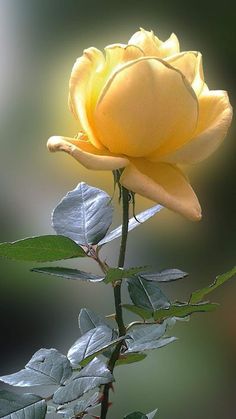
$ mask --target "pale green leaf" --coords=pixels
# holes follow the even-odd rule
[[[144,271],[148,268],[145,266],[141,267],[134,267],[126,269],[122,268],[110,268],[108,269],[105,277],[104,280],[105,283],[115,282],[115,281],[124,279],[125,278],[130,278],[134,277],[139,273]]]
[[[54,235],[47,235],[35,237],[27,238],[10,243],[11,242],[1,243],[0,246],[0,257],[4,257],[10,259],[20,261],[26,261],[43,262],[54,261],[78,257],[83,257],[87,255],[84,250],[73,241],[66,237]]]
[[[227,272],[221,275],[217,276],[215,280],[212,284],[208,286],[198,290],[192,293],[189,302],[192,304],[198,303],[200,301],[207,295],[223,284],[230,279],[235,275],[236,275],[236,267],[234,267],[234,268]]]
[[[79,314],[79,325],[81,332],[82,335],[92,329],[102,325],[108,326],[104,318],[91,310],[86,308],[82,308]]]
[[[158,272],[145,272],[140,274],[141,277],[145,279],[150,281],[165,282],[170,282],[175,281],[179,279],[181,279],[187,276],[188,274],[178,269],[168,269]]]
[[[117,339],[116,333],[109,327],[105,325],[102,325],[97,327],[90,330],[79,338],[72,346],[69,350],[67,356],[73,366],[73,367],[77,367],[81,362],[89,358],[89,360],[96,355],[104,351],[119,342],[122,338]]]
[[[160,205],[156,205],[140,213],[134,217],[132,217],[129,221],[128,227],[128,231],[130,231],[137,227],[141,225],[150,218],[160,211],[163,207]],[[103,245],[115,239],[120,237],[122,234],[122,225],[120,225],[120,226],[108,233],[98,244],[99,246]]]
[[[111,203],[111,197],[104,191],[81,182],[77,186],[74,190],[70,191],[60,202],[53,212],[52,217],[52,223],[53,227],[58,234],[66,236],[73,240],[77,243],[81,245],[97,244],[106,234],[112,222],[113,209]]]
[[[149,350],[157,349],[171,343],[177,339],[173,337],[169,338],[162,338],[166,332],[167,327],[167,323],[163,322],[162,324],[151,325],[145,324],[147,325],[137,325],[133,327],[131,331],[129,331],[128,336],[126,340],[127,349],[126,353],[137,352],[141,352]]]
[[[136,306],[131,304],[122,304],[122,307],[131,312],[141,317],[142,319],[147,320],[151,318],[153,314],[153,311],[151,310],[146,309],[139,307]]]
[[[63,404],[75,400],[80,397],[86,392],[95,388],[99,386],[113,381],[113,377],[111,373],[104,362],[97,358],[94,358],[91,362],[80,371],[76,376],[63,386],[58,389],[54,394],[53,401],[57,404]]]
[[[218,304],[214,303],[209,303],[191,304],[186,303],[182,304],[174,304],[169,307],[170,308],[165,309],[161,309],[157,310],[154,314],[154,320],[159,321],[167,318],[174,317],[179,317],[179,318],[188,316],[194,313],[201,312],[207,312],[215,310],[218,306]]]
[[[47,406],[45,400],[35,395],[31,394],[18,394],[5,390],[0,390],[0,418],[11,419],[41,419],[45,418],[46,414]]]
[[[41,349],[35,353],[31,359],[26,365],[25,368],[15,373],[9,375],[1,376],[0,380],[10,385],[22,387],[34,386],[51,385],[59,385],[64,383],[72,374],[72,369],[69,361],[65,355],[63,355],[55,349]]]
[[[148,310],[153,312],[160,308],[165,308],[170,306],[170,303],[168,299],[164,294],[159,287],[157,283],[146,280],[138,276],[139,277],[128,279],[128,289],[130,297],[134,305]]]
[[[50,275],[60,277],[66,279],[83,281],[90,282],[99,282],[103,281],[104,277],[96,275],[92,273],[88,273],[77,269],[73,269],[61,267],[38,267],[40,268],[35,268],[31,269],[31,271],[47,275]]]

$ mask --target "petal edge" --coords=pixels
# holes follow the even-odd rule
[[[63,151],[75,158],[78,161],[86,168],[92,170],[114,170],[125,167],[129,164],[129,160],[127,158],[117,155],[113,155],[106,151],[102,151],[98,150],[89,142],[73,138],[57,136],[53,136],[48,139],[47,146],[50,152]]]
[[[193,221],[199,221],[201,218],[201,208],[196,195],[182,172],[175,166],[163,163],[154,164],[142,159],[138,159],[135,161],[133,160],[131,164],[124,169],[120,180],[121,184],[128,189],[160,204],[184,216]]]

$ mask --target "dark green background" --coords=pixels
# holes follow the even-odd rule
[[[1,240],[15,240],[27,236],[51,233],[50,212],[64,194],[82,180],[112,192],[112,182],[110,174],[86,171],[69,157],[61,154],[50,156],[45,147],[46,139],[52,134],[74,135],[79,129],[67,108],[68,79],[73,63],[87,46],[101,47],[114,42],[125,42],[140,27],[154,30],[163,41],[174,31],[179,38],[182,50],[200,50],[203,54],[206,79],[210,89],[227,89],[233,106],[235,102],[236,47],[235,14],[232,1],[217,2],[209,1],[119,1],[1,0],[0,16],[1,54],[0,81],[0,123],[1,159],[0,172],[1,200],[0,204]],[[158,407],[160,419],[218,419],[235,417],[236,285],[233,280],[214,295],[214,299],[221,302],[221,308],[213,314],[197,315],[188,323],[180,323],[172,332],[180,338],[177,343],[153,353],[142,363],[116,369],[115,403],[109,419],[120,419],[125,412],[139,409],[146,412]],[[194,224],[166,210],[130,235],[127,265],[151,264],[157,268],[177,267],[189,272],[191,277],[165,291],[174,298],[187,297],[192,290],[213,280],[216,275],[230,269],[235,263],[235,128],[233,125],[227,139],[215,155],[191,171],[190,176],[203,208],[203,221]],[[55,347],[64,352],[78,336],[77,316],[81,307],[87,306],[104,314],[113,312],[111,287],[86,285],[49,278],[28,272],[31,265],[3,261],[1,265],[0,300],[1,328],[0,375],[22,368],[34,351],[42,347]],[[114,243],[105,253],[109,260],[114,264],[118,245]],[[150,206],[150,202],[138,199],[138,209]],[[98,272],[96,267],[91,267],[84,261],[78,266]]]

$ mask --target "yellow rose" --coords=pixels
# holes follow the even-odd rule
[[[178,166],[184,164],[194,164],[208,157],[220,144],[224,138],[232,118],[232,109],[226,92],[221,90],[210,91],[204,81],[201,53],[193,51],[180,52],[178,39],[173,33],[165,43],[158,39],[153,33],[142,29],[132,36],[127,45],[121,44],[110,45],[105,48],[105,55],[99,50],[95,48],[86,49],[83,54],[74,64],[69,84],[69,107],[82,126],[83,131],[75,138],[55,136],[48,140],[49,151],[66,151],[88,169],[101,170],[112,170],[124,168],[120,181],[123,186],[132,191],[150,199],[193,220],[199,220],[201,216],[201,208],[197,198],[186,177]]]

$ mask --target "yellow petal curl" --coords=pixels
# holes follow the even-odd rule
[[[164,58],[174,54],[179,53],[179,42],[177,36],[173,33],[165,42],[161,41],[158,37],[154,35],[153,31],[147,31],[141,28],[140,31],[136,32],[129,40],[129,44],[137,45],[141,48],[146,56],[154,56],[160,58]]]
[[[87,141],[82,140],[74,138],[57,136],[54,136],[49,138],[47,145],[49,151],[54,152],[59,151],[63,151],[67,153],[76,159],[81,164],[88,169],[95,170],[114,170],[122,168],[129,164],[129,160],[125,157],[113,155],[107,151],[103,150],[99,150],[95,148],[92,144]]]
[[[197,198],[187,179],[177,167],[169,164],[161,163],[153,163],[149,162],[144,159],[133,159],[131,164],[124,169],[120,180],[122,185],[128,189],[141,195],[185,216],[193,221],[197,221],[201,219],[201,208]]]

